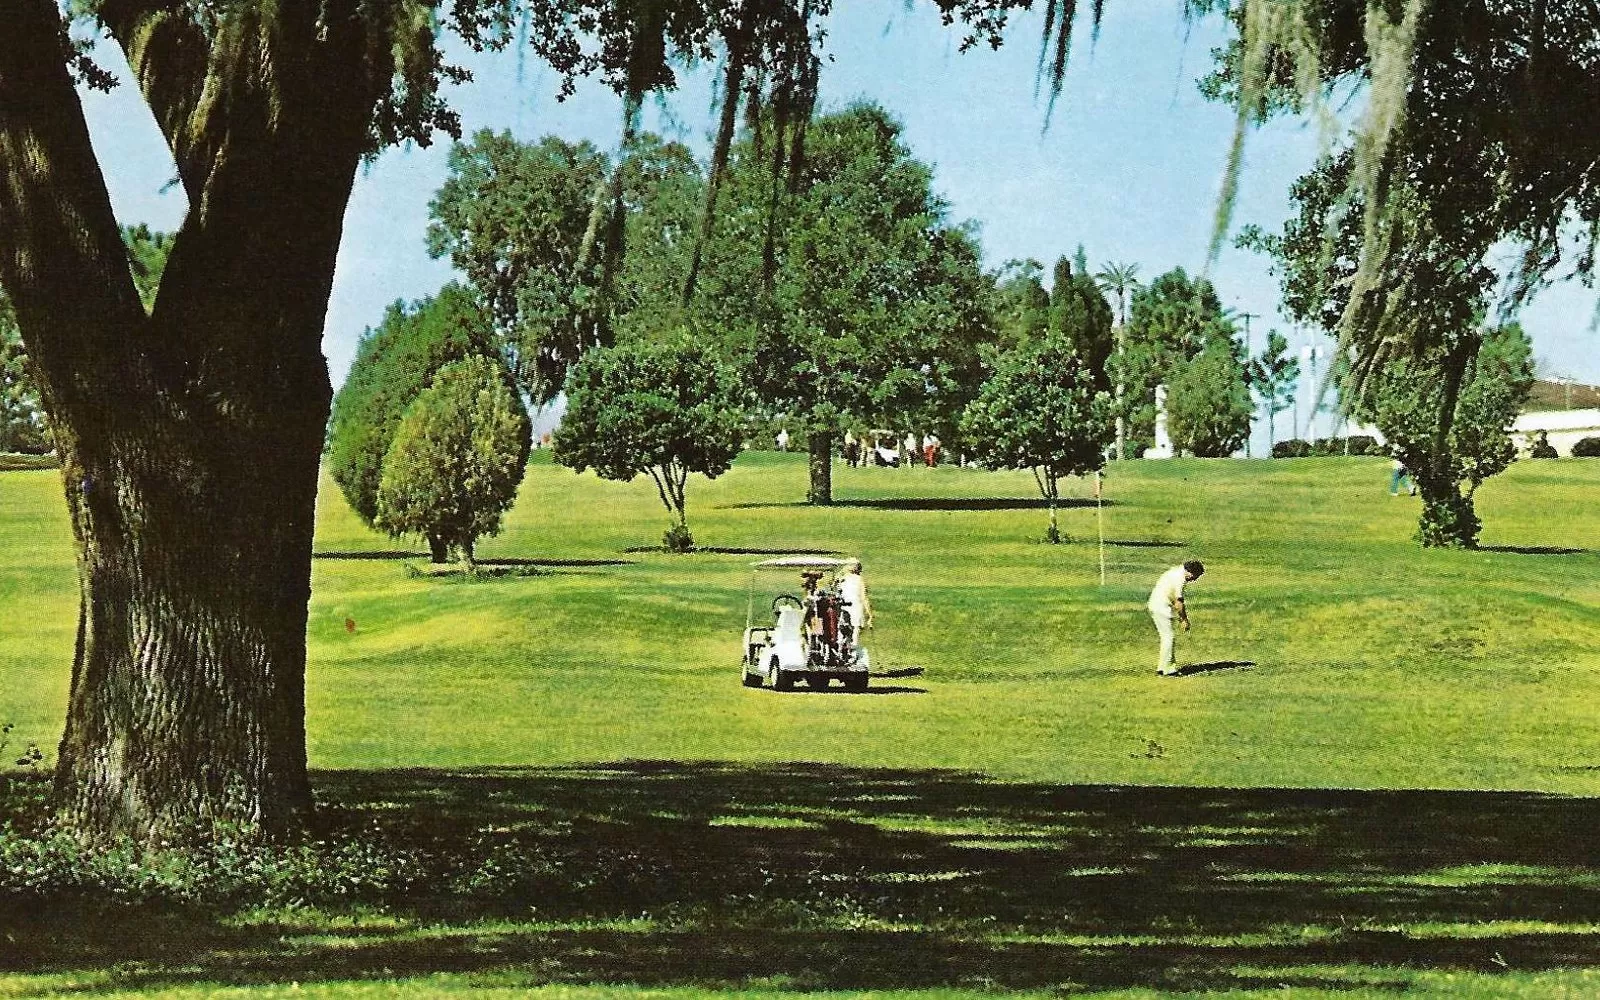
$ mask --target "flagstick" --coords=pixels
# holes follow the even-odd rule
[[[1095,474],[1095,481],[1094,485],[1096,502],[1097,518],[1097,530],[1099,538],[1099,562],[1100,586],[1104,588],[1106,580],[1105,543],[1103,525],[1103,509],[1101,473],[1097,470]]]

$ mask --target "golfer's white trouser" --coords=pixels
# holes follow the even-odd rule
[[[1175,667],[1176,641],[1173,617],[1169,614],[1163,614],[1152,608],[1150,613],[1160,638],[1160,648],[1157,665],[1158,671],[1169,671]]]

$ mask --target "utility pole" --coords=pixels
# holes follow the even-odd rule
[[[1320,388],[1316,375],[1316,360],[1326,354],[1324,348],[1319,345],[1303,345],[1300,350],[1302,361],[1307,362],[1309,367],[1311,396],[1308,408],[1306,431],[1306,441],[1315,442],[1315,419],[1320,400]]]
[[[1247,395],[1250,391],[1251,373],[1253,369],[1252,340],[1250,331],[1251,321],[1260,315],[1247,312],[1235,313],[1238,318],[1243,320],[1245,328],[1246,355],[1245,364]],[[1245,442],[1246,459],[1251,457],[1251,440],[1253,428],[1253,418],[1247,432]],[[1253,415],[1254,411],[1253,404],[1251,410]]]

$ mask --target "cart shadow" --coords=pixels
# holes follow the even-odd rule
[[[928,694],[926,689],[917,687],[900,685],[871,685],[861,690],[850,690],[840,686],[830,685],[824,688],[798,687],[787,693],[825,695],[885,695],[908,694]]]
[[[500,986],[631,984],[639,988],[842,990],[1223,991],[1287,987],[1398,991],[1420,970],[1493,974],[1600,966],[1600,867],[1593,847],[1600,802],[1537,793],[1144,787],[1000,782],[972,772],[849,767],[812,761],[758,765],[627,761],[557,768],[338,772],[317,774],[319,840],[365,844],[360,859],[410,859],[381,892],[354,885],[350,920],[314,918],[295,908],[236,922],[205,908],[143,906],[92,897],[0,906],[0,971],[70,974],[86,991],[365,982],[447,973],[483,974]]]

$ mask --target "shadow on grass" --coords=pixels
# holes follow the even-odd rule
[[[1124,540],[1106,539],[1104,544],[1108,546],[1140,548],[1184,548],[1187,543],[1182,542],[1151,540]]]
[[[370,980],[444,972],[485,973],[498,985],[621,983],[733,990],[777,983],[788,989],[1194,990],[1296,987],[1404,989],[1404,975],[1428,969],[1492,974],[1600,964],[1600,871],[1593,846],[1600,802],[1533,793],[1186,788],[1003,783],[970,773],[800,763],[748,766],[707,763],[625,762],[569,768],[325,773],[318,776],[320,838],[383,837],[383,850],[412,859],[386,896],[346,904],[384,909],[397,920],[320,921],[292,909],[244,925],[200,909],[137,907],[94,898],[26,911],[0,906],[0,970],[30,973],[104,969],[100,988]]]
[[[588,567],[634,565],[635,561],[619,559],[589,559],[505,557],[481,559],[476,560],[477,565],[491,567]],[[313,559],[334,560],[430,560],[430,553],[423,551],[391,550],[374,550],[370,551],[317,551],[313,553]]]
[[[1554,546],[1521,546],[1499,545],[1486,545],[1479,547],[1479,551],[1498,553],[1504,553],[1526,555],[1574,555],[1587,553],[1588,549]]]
[[[765,509],[814,507],[857,508],[902,511],[968,511],[1047,510],[1050,504],[1043,499],[1006,497],[891,497],[866,498],[835,498],[830,505],[814,505],[804,502],[757,502],[723,505],[720,509]],[[1058,510],[1097,507],[1093,499],[1077,498],[1062,498],[1055,503]],[[1105,507],[1115,506],[1115,501],[1106,500],[1101,503]]]
[[[739,555],[781,556],[788,555],[804,555],[835,556],[843,554],[837,550],[809,548],[756,548],[696,546],[687,554]],[[627,553],[666,552],[667,548],[662,545],[631,546],[622,551]]]
[[[864,695],[926,694],[928,690],[918,687],[895,685],[870,685],[864,690],[852,691],[840,686],[830,685],[819,690],[808,686],[795,688],[789,693],[800,694],[847,695],[855,696]]]
[[[1246,669],[1256,666],[1255,661],[1217,661],[1184,665],[1178,669],[1177,673],[1180,677],[1234,669]]]

